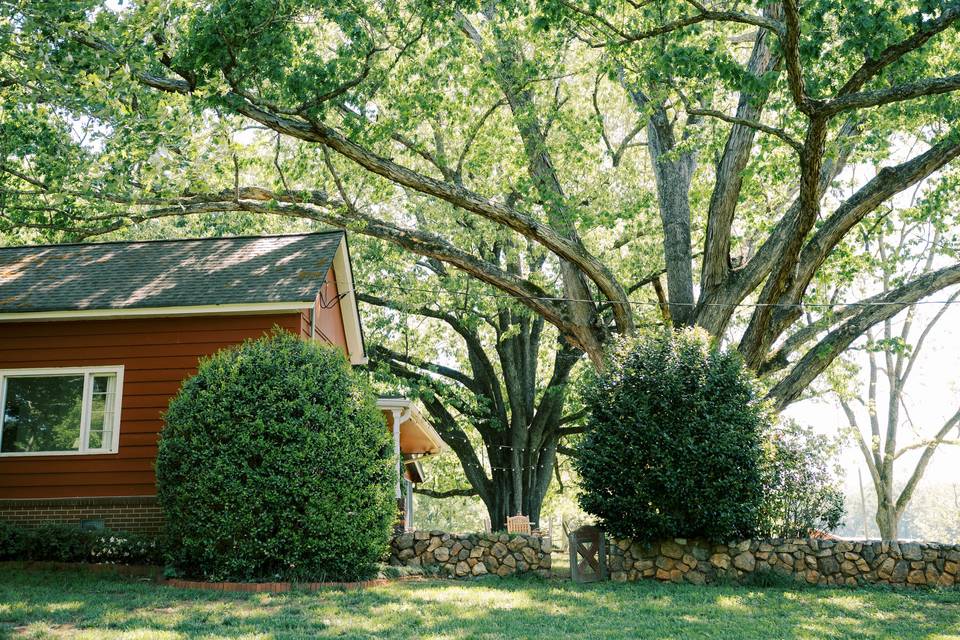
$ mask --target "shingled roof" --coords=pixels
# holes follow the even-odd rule
[[[64,311],[118,310],[239,304],[313,302],[345,235],[340,231],[329,232],[293,235],[53,245],[0,248],[0,314],[10,314]]]

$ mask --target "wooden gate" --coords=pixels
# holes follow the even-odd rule
[[[607,576],[605,538],[601,530],[595,526],[587,525],[580,528],[569,534],[569,548],[571,577],[573,581],[582,583],[606,580]]]

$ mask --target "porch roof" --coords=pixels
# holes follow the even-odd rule
[[[441,437],[423,416],[415,402],[409,399],[401,398],[380,398],[377,402],[377,406],[384,413],[388,427],[392,433],[395,410],[408,416],[400,422],[400,451],[405,457],[410,455],[410,459],[439,454],[447,448]]]

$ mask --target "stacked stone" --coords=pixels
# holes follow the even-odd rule
[[[394,566],[421,567],[428,572],[432,569],[444,577],[461,578],[475,577],[494,574],[502,577],[532,573],[545,577],[549,576],[551,566],[550,539],[537,535],[508,534],[504,533],[454,534],[436,530],[407,532],[396,536],[391,541],[389,563]]]
[[[757,573],[771,571],[798,581],[819,585],[842,585],[883,584],[912,587],[922,586],[953,587],[960,582],[960,546],[931,543],[864,542],[811,539],[791,539],[747,540],[729,544],[715,544],[678,538],[657,543],[636,543],[630,540],[617,540],[611,545],[608,561],[611,578],[617,581],[633,581],[645,579],[702,584],[724,579],[742,581]]]

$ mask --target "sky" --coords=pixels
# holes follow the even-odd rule
[[[954,304],[949,308],[928,337],[904,393],[908,412],[916,431],[916,436],[908,423],[901,427],[900,443],[908,444],[936,432],[960,407],[960,304]],[[836,434],[847,426],[847,419],[838,403],[829,399],[800,401],[788,408],[785,414],[823,433]],[[942,446],[937,450],[924,476],[927,484],[960,483],[960,446]],[[841,454],[841,463],[845,471],[848,487],[853,488],[858,481],[857,471],[861,469],[866,485],[870,482],[866,465],[858,449],[850,445]],[[920,451],[906,454],[897,461],[896,477],[908,478],[920,454]],[[913,334],[918,336],[924,325],[940,307],[935,304],[920,305]],[[948,290],[930,297],[932,301],[943,301],[950,295]],[[855,359],[866,369],[866,356],[860,352]],[[885,401],[885,389],[881,388],[880,400]],[[960,434],[953,432],[952,439],[960,439]]]
[[[932,436],[960,407],[960,304],[952,304],[928,336],[904,392],[907,415],[898,437],[898,445],[905,445]],[[787,409],[786,415],[823,433],[838,434],[849,424],[840,404],[832,399],[807,400],[796,403]],[[823,210],[829,212],[877,174],[878,168],[872,165],[852,164],[836,179],[835,187],[826,199]],[[940,446],[924,474],[924,484],[960,483],[960,446]],[[858,471],[862,473],[865,486],[870,484],[869,473],[860,451],[852,445],[843,450],[841,461],[848,489],[858,487]],[[917,306],[917,314],[911,335],[915,341],[927,323],[943,306],[937,303],[948,300],[955,287],[934,293]],[[900,210],[910,207],[933,185],[942,178],[938,171],[914,188],[908,188],[884,204]],[[924,152],[929,147],[921,142],[903,140],[894,146],[891,156],[884,164],[895,164]],[[906,481],[921,454],[920,450],[906,454],[895,463],[895,478]],[[864,281],[861,294],[851,292],[845,297],[851,300],[862,299],[878,292],[876,277]],[[865,396],[867,356],[861,351],[849,351],[865,374],[861,377]],[[934,268],[950,265],[955,260],[944,256],[937,259]],[[881,386],[878,401],[886,402],[885,386]],[[901,327],[902,312],[895,323],[895,331]],[[949,437],[960,441],[960,433],[955,432]],[[956,212],[944,211],[942,216],[956,216]],[[860,411],[861,423],[866,419],[866,413]],[[885,423],[881,421],[881,432],[885,430]],[[881,419],[886,410],[880,409]],[[854,346],[864,343],[862,338]]]

